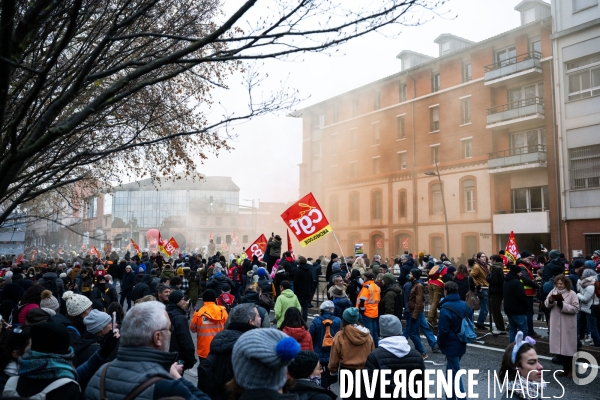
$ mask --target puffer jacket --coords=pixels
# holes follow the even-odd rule
[[[346,325],[338,331],[333,340],[333,344],[331,348],[330,359],[328,367],[331,374],[336,374],[341,367],[353,369],[363,369],[368,356],[375,348],[372,338],[368,329],[359,325]]]
[[[294,338],[300,345],[302,350],[306,350],[313,351],[313,344],[311,336],[309,332],[303,327],[291,328],[293,327],[285,327],[281,330],[289,336]]]
[[[277,326],[279,329],[283,321],[285,313],[289,307],[296,307],[301,312],[301,306],[296,295],[289,289],[287,289],[282,291],[279,297],[277,298],[274,309],[275,313],[275,317],[277,321]]]
[[[207,289],[211,289],[215,291],[217,297],[221,295],[225,289],[229,286],[229,290],[233,290],[235,287],[234,283],[223,273],[220,273],[213,276],[209,281],[206,286]]]
[[[553,277],[560,274],[564,273],[564,262],[557,258],[547,263],[543,268],[542,277],[542,282],[547,282]]]
[[[340,329],[342,324],[341,319],[328,312],[326,312],[318,316],[315,316],[309,328],[309,332],[312,339],[314,350],[319,356],[320,363],[328,363],[330,358],[330,347],[323,348],[322,344],[326,331],[326,327],[322,322],[326,320],[331,320],[332,323],[329,329],[332,337],[335,337],[337,333]]]
[[[282,241],[276,240],[275,238],[271,238],[268,242],[269,248],[270,246],[270,251],[269,255],[272,257],[279,258],[281,257],[281,253]]]
[[[577,285],[578,291],[577,296],[580,302],[580,311],[590,315],[591,309],[592,304],[598,305],[600,302],[596,296],[594,292],[595,287],[595,283],[597,280],[596,276],[591,276],[584,279],[580,279]]]

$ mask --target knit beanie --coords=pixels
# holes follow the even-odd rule
[[[343,320],[351,324],[354,324],[358,322],[359,316],[359,312],[358,308],[352,307],[348,307],[343,313]]]
[[[206,289],[203,293],[202,299],[204,303],[205,302],[209,301],[212,302],[216,302],[216,293],[214,290],[210,289]]]
[[[41,293],[41,297],[40,306],[42,308],[48,308],[56,312],[58,312],[60,307],[58,300],[55,298],[50,290],[45,290]]]
[[[335,307],[334,303],[330,300],[327,300],[322,302],[319,308],[321,309],[319,310],[327,310],[334,309]]]
[[[560,251],[556,250],[550,250],[552,251],[548,252],[548,255],[550,259],[556,259],[560,257]]]
[[[63,299],[66,303],[67,312],[69,316],[79,316],[89,308],[92,306],[92,301],[85,296],[76,294],[72,291],[68,291],[63,294]]]
[[[520,272],[522,272],[522,270],[520,266],[513,264],[509,264],[508,267],[510,272],[517,274]]]
[[[338,262],[334,262],[332,265],[332,271],[339,271],[340,269],[340,264]]]
[[[588,261],[585,261],[584,266],[589,269],[595,269],[596,267],[594,261],[590,260],[586,260]]]
[[[380,337],[385,338],[385,337],[400,336],[402,335],[402,325],[400,320],[394,315],[388,314],[379,316],[380,333]]]
[[[175,290],[171,292],[168,298],[170,304],[176,304],[179,303],[184,297],[184,293],[178,290]]]
[[[295,379],[304,379],[309,378],[315,369],[319,360],[318,354],[313,351],[302,350],[296,357],[288,367],[288,371],[291,377]]]
[[[385,285],[389,285],[388,286],[393,284],[395,276],[391,273],[387,273],[383,275],[383,283],[384,281]]]
[[[254,329],[243,333],[233,346],[232,359],[236,360],[233,364],[233,370],[236,381],[240,387],[246,390],[259,389],[268,389],[276,391],[283,387],[287,379],[287,367],[300,351],[300,346],[296,340],[275,329]]]
[[[266,277],[268,274],[267,270],[265,268],[261,267],[259,269],[258,267],[257,273],[259,277]]]
[[[70,352],[70,336],[66,327],[61,324],[48,322],[36,324],[31,326],[31,350],[42,353],[67,354]]]
[[[600,257],[600,250],[595,250],[594,252],[594,256]]]
[[[107,313],[103,312],[93,309],[89,314],[89,315],[85,317],[83,321],[85,325],[88,332],[94,334],[101,332],[103,328],[107,326],[111,321],[111,317]]]

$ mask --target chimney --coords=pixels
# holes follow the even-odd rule
[[[469,46],[475,43],[471,41],[451,34],[445,33],[437,37],[433,42],[439,44],[439,56],[442,56]]]
[[[411,68],[428,61],[434,58],[434,57],[429,56],[408,50],[404,50],[395,57],[402,61],[402,65],[401,72]]]

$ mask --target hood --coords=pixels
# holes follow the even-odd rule
[[[494,269],[502,269],[504,268],[504,264],[501,262],[493,262],[495,263],[491,263],[491,268]]]
[[[402,294],[402,290],[399,285],[395,284],[394,284],[386,288],[385,292],[390,291],[394,292],[397,294]]]
[[[292,327],[284,327],[282,331],[287,334],[287,335],[295,338],[304,336],[307,331],[305,328],[301,327],[294,328]]]
[[[396,356],[400,358],[404,357],[410,352],[411,348],[407,341],[407,339],[403,336],[394,336],[392,337],[384,338],[379,340],[379,346],[384,348]]]
[[[248,290],[245,294],[242,299],[243,299],[242,303],[254,303],[258,305],[259,303],[259,296],[258,292],[256,292]]]
[[[292,289],[284,289],[286,290],[282,291],[280,295],[285,296],[287,298],[293,298],[295,295],[293,291],[290,290]]]
[[[366,342],[370,336],[370,333],[368,329],[362,326],[358,325],[347,325],[344,329],[344,334],[353,345],[358,346],[362,345]]]
[[[512,272],[509,271],[506,275],[505,278],[505,283],[506,281],[515,280],[520,280],[520,278],[516,273]]]
[[[228,354],[232,352],[234,345],[239,338],[242,334],[242,332],[236,330],[226,329],[216,335],[213,339],[210,345],[210,354]]]
[[[302,270],[310,271],[311,269],[311,265],[307,264],[299,264],[299,269],[304,269]]]
[[[185,311],[175,304],[174,304],[171,303],[166,306],[166,310],[169,315],[174,315],[172,316],[181,315],[185,315]]]
[[[142,282],[148,284],[152,283],[153,279],[151,275],[144,274],[143,279],[142,277]]]
[[[578,284],[580,286],[583,288],[585,288],[590,285],[593,285],[596,281],[596,276],[591,276],[584,279],[579,279]]]
[[[45,272],[42,277],[46,280],[53,279],[57,279],[58,277],[58,275],[56,273],[52,272]]]
[[[201,310],[202,312],[201,314],[214,321],[221,321],[224,323],[227,319],[227,313],[224,307],[219,306],[212,302],[206,302]]]

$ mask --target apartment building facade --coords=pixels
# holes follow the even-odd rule
[[[572,256],[580,253],[587,255],[600,248],[600,70],[600,7],[597,0],[554,0],[552,4],[553,26],[553,40],[555,91],[558,136],[557,140],[560,163],[559,177],[561,184],[562,207],[561,211],[564,236],[565,252]]]
[[[300,194],[312,191],[323,206],[344,252],[351,253],[355,243],[363,243],[367,253],[394,256],[406,250],[428,252],[437,257],[443,252],[454,258],[480,251],[489,252],[504,248],[509,233],[513,229],[521,249],[558,246],[558,225],[549,222],[557,219],[558,200],[555,172],[551,78],[550,4],[529,0],[519,4],[516,9],[521,15],[521,26],[499,35],[477,43],[449,34],[442,34],[435,41],[440,47],[436,58],[407,50],[397,55],[403,65],[400,72],[301,110],[297,115],[303,117],[303,160],[300,166]],[[332,236],[311,245],[310,254],[336,252],[339,248]]]

